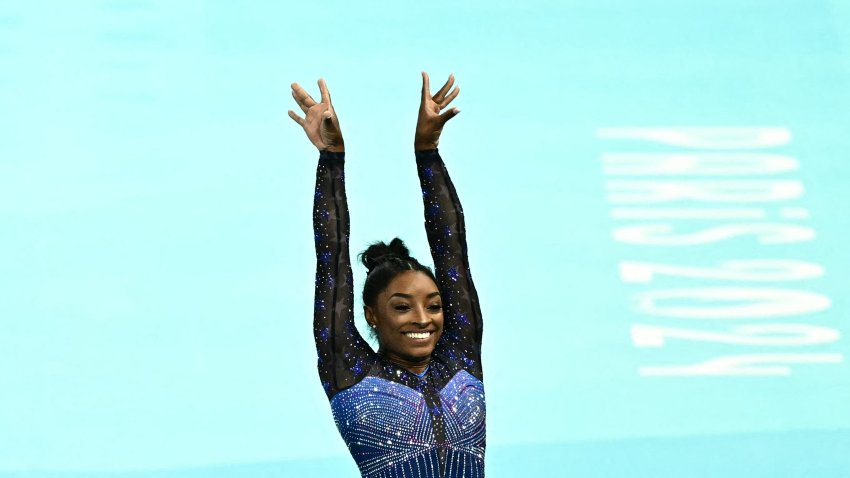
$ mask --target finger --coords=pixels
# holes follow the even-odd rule
[[[305,114],[307,113],[309,108],[303,104],[303,103],[299,98],[293,90],[292,95],[294,99],[300,108]]]
[[[457,85],[440,104],[440,109],[442,109],[446,107],[458,96],[460,88]]]
[[[337,131],[338,128],[335,122],[335,116],[333,111],[329,110],[324,112],[322,116],[324,125],[325,129],[326,128],[330,131]]]
[[[338,137],[336,141],[342,142],[341,134],[339,125],[337,121],[337,117],[330,111],[325,111],[322,116],[322,124],[321,128],[323,132],[330,134],[333,139],[334,136]],[[330,140],[333,142],[336,142],[332,139]]]
[[[439,116],[442,125],[443,124],[444,124],[458,114],[461,111],[457,108],[452,108]]]
[[[422,94],[423,99],[427,98],[430,96],[430,92],[429,77],[427,73],[428,72],[423,71],[422,74],[423,79]]]
[[[300,86],[298,87],[303,95],[299,94],[295,87],[293,87],[292,94],[293,98],[304,113],[307,113],[310,105],[308,104],[312,99]]]
[[[441,102],[444,97],[454,83],[454,77],[451,73],[447,81],[433,97],[434,101]]]
[[[296,100],[301,108],[305,111],[316,104],[315,100],[299,85],[296,83],[292,83],[292,92],[293,96]]]
[[[294,111],[290,110],[288,112],[289,117],[291,118],[302,127],[304,126],[304,119],[298,116]]]
[[[325,80],[321,77],[318,82],[321,94],[321,103],[330,103],[330,96]]]

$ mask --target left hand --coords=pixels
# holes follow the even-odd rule
[[[414,144],[414,150],[419,151],[432,150],[437,148],[441,132],[446,122],[461,111],[456,108],[452,108],[440,114],[441,110],[445,109],[457,96],[459,92],[459,87],[451,89],[454,84],[454,76],[450,75],[447,81],[433,96],[430,94],[429,77],[423,70],[422,75],[423,80],[422,93]]]

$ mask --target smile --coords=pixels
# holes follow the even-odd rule
[[[404,335],[411,338],[419,340],[423,340],[428,338],[434,333],[432,332],[405,332]]]

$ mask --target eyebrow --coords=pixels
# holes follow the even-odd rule
[[[413,297],[415,296],[409,294],[399,293],[394,293],[388,298],[399,297],[409,299],[415,298]],[[427,298],[429,299],[440,295],[439,291],[434,291],[427,295],[426,299]]]

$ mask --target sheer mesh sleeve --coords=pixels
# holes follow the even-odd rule
[[[444,331],[436,351],[445,355],[458,365],[476,377],[482,380],[482,372],[480,356],[482,332],[482,320],[477,294],[472,279],[468,262],[463,211],[458,197],[445,166],[437,150],[416,152],[417,167],[423,194],[425,226],[444,307]]]
[[[318,368],[321,382],[329,398],[337,392],[354,384],[364,376],[368,370],[367,364],[373,352],[355,328],[353,310],[353,284],[349,250],[349,217],[344,182],[344,154],[322,151],[317,166],[313,216],[314,235],[317,264],[316,269],[314,315],[314,334],[318,357]]]

